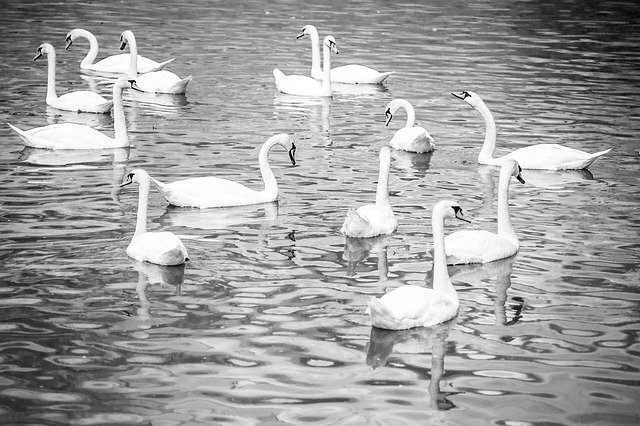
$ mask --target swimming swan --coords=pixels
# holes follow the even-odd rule
[[[592,154],[557,144],[538,144],[518,149],[502,157],[494,158],[493,153],[496,141],[496,126],[491,112],[482,100],[476,93],[469,91],[464,91],[458,94],[451,94],[456,97],[463,100],[483,115],[486,126],[485,140],[478,158],[478,164],[500,165],[508,159],[516,160],[523,169],[566,170],[586,169],[599,157],[609,152],[609,149]]]
[[[360,65],[346,65],[331,69],[330,74],[331,82],[349,84],[382,84],[386,78],[395,73],[393,72],[386,72],[382,73],[372,68]],[[319,39],[318,32],[315,26],[311,25],[305,25],[297,38],[298,40],[306,35],[310,36],[312,48],[312,61],[311,76],[316,79],[320,80],[324,77],[320,64]]]
[[[120,40],[121,44],[120,49],[123,50],[128,43],[131,56],[130,54],[129,80],[135,80],[135,84],[131,87],[144,92],[168,94],[185,94],[188,83],[192,80],[192,75],[182,79],[174,73],[166,70],[154,71],[139,75],[137,71],[137,45],[134,34],[130,30],[126,30],[121,35]]]
[[[330,76],[330,54],[332,51],[337,54],[339,53],[333,36],[326,36],[323,42],[323,61],[324,59],[322,81],[320,82],[311,77],[298,75],[286,75],[277,68],[273,70],[273,73],[277,90],[283,93],[302,96],[332,97],[332,90]]]
[[[57,109],[76,112],[105,113],[109,113],[113,105],[113,101],[109,100],[94,92],[90,91],[80,91],[70,92],[58,97],[56,90],[56,55],[55,50],[52,45],[48,43],[44,43],[38,47],[36,56],[34,58],[35,61],[47,53],[48,63],[48,72],[47,85],[46,104]]]
[[[97,39],[93,34],[86,30],[82,29],[74,29],[67,34],[66,39],[66,50],[68,50],[75,40],[81,36],[89,40],[90,48],[87,54],[80,64],[81,69],[103,73],[118,74],[128,74],[130,66],[130,55],[126,54],[112,55],[97,62],[93,63],[97,56],[99,48]],[[139,55],[137,57],[138,74],[141,74],[154,71],[158,71],[162,69],[168,64],[174,61],[174,58],[160,63]]]
[[[125,77],[121,77],[114,84],[113,95],[114,137],[112,138],[88,126],[74,123],[64,123],[54,124],[23,131],[8,123],[9,127],[14,130],[27,146],[35,148],[48,149],[98,149],[126,147],[130,145],[127,130],[122,97],[122,91],[132,84]]]
[[[448,264],[486,263],[512,256],[519,251],[519,242],[510,221],[509,206],[509,186],[512,176],[524,185],[524,181],[520,174],[521,168],[515,160],[506,160],[501,167],[499,180],[498,195],[498,203],[497,234],[484,230],[463,230],[452,233],[445,238],[445,244]]]
[[[435,148],[434,140],[424,128],[419,126],[414,126],[415,118],[415,112],[411,103],[403,99],[394,99],[386,106],[385,115],[387,117],[386,126],[388,126],[394,115],[401,108],[405,108],[407,115],[407,119],[405,127],[399,129],[394,135],[390,142],[390,146],[395,149],[418,153],[432,152]]]
[[[279,145],[288,150],[291,162],[295,165],[295,153],[296,147],[287,134],[279,134],[271,137],[264,143],[259,153],[259,164],[265,188],[261,191],[251,189],[239,183],[229,180],[216,177],[204,177],[187,179],[165,184],[153,178],[150,178],[163,196],[170,204],[181,207],[211,208],[216,207],[227,207],[267,203],[276,201],[278,197],[278,189],[276,180],[268,162],[268,154],[273,146]]]
[[[132,183],[139,183],[139,195],[136,228],[132,239],[126,250],[127,255],[136,260],[161,265],[171,266],[183,264],[188,258],[187,250],[179,238],[174,234],[170,232],[147,232],[147,223],[148,199],[150,188],[150,178],[146,171],[139,169],[135,169],[130,172],[120,186],[123,187]]]
[[[404,285],[393,290],[379,298],[372,297],[368,303],[367,313],[370,315],[373,326],[384,329],[399,330],[417,327],[429,327],[446,321],[456,316],[459,308],[459,299],[457,293],[450,280],[447,269],[445,251],[444,224],[446,218],[456,218],[461,219],[462,210],[458,203],[446,200],[438,202],[433,208],[432,219],[432,230],[434,241],[433,280],[433,289],[415,285]]]
[[[391,156],[389,147],[382,147],[379,154],[380,162],[375,204],[370,204],[362,206],[357,209],[350,208],[347,212],[347,214],[340,232],[349,237],[360,238],[366,238],[393,233],[398,228],[398,223],[395,217],[390,203],[388,190]]]

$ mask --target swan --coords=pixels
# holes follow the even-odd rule
[[[87,54],[80,64],[81,69],[104,73],[117,74],[124,74],[128,73],[130,65],[130,55],[126,54],[112,55],[97,62],[93,63],[97,56],[99,47],[96,37],[88,31],[83,29],[73,29],[66,35],[66,50],[68,50],[77,38],[83,37],[89,40],[90,48]],[[138,55],[137,59],[138,73],[142,74],[163,69],[166,65],[174,61],[174,58],[160,63]]]
[[[382,73],[372,68],[360,65],[352,65],[354,64],[336,67],[330,70],[330,74],[331,82],[349,84],[382,84],[386,78],[395,73],[393,72],[386,72]],[[323,75],[320,64],[319,39],[318,32],[315,26],[311,25],[307,25],[302,28],[302,32],[296,36],[298,40],[306,35],[310,36],[312,48],[312,62],[311,75],[313,78],[321,80]]]
[[[451,93],[456,97],[463,100],[479,112],[483,116],[486,126],[485,140],[478,158],[478,164],[499,165],[510,158],[516,160],[523,169],[564,170],[576,170],[588,168],[597,158],[609,152],[609,149],[592,154],[557,144],[538,144],[518,149],[501,157],[494,158],[493,153],[496,142],[496,128],[493,116],[481,98],[475,93],[471,91],[464,91],[460,93]]]
[[[385,116],[387,117],[386,126],[388,126],[394,115],[400,108],[404,108],[407,114],[406,126],[398,130],[394,135],[390,142],[390,146],[395,149],[418,153],[432,152],[435,148],[434,140],[424,128],[419,126],[414,126],[415,118],[415,112],[411,103],[403,99],[394,99],[388,103],[385,112]]]
[[[525,183],[520,173],[522,169],[516,161],[508,159],[502,165],[500,171],[498,194],[498,229],[496,234],[485,230],[463,230],[452,233],[445,238],[445,244],[448,264],[453,265],[457,264],[486,263],[512,256],[519,251],[519,242],[510,221],[509,206],[509,184],[513,176],[521,183]]]
[[[108,100],[96,93],[91,91],[80,91],[70,92],[58,97],[56,90],[56,55],[55,50],[51,44],[47,43],[43,43],[38,47],[36,56],[34,58],[35,61],[47,53],[48,63],[48,72],[47,85],[46,104],[54,108],[62,110],[78,112],[103,113],[109,113],[113,105],[113,101]]]
[[[400,330],[418,327],[429,327],[446,321],[456,316],[459,308],[459,299],[457,293],[450,280],[447,269],[445,250],[444,223],[446,218],[457,218],[462,220],[462,210],[456,202],[446,200],[438,202],[433,208],[432,219],[432,229],[434,241],[433,278],[433,289],[415,285],[404,285],[391,291],[380,298],[371,297],[366,312],[369,314],[374,327],[393,330]]]
[[[357,209],[350,208],[348,211],[340,232],[348,237],[361,238],[366,238],[390,234],[394,232],[398,227],[398,223],[395,217],[390,203],[388,190],[391,155],[389,147],[382,147],[379,154],[380,162],[375,204],[370,204],[362,206]]]
[[[154,178],[150,178],[151,182],[156,186],[162,195],[170,204],[181,207],[211,208],[216,207],[228,207],[267,203],[276,201],[278,197],[278,189],[275,177],[268,163],[268,154],[273,146],[279,145],[288,150],[291,162],[295,165],[295,153],[296,147],[287,134],[279,134],[271,137],[264,143],[259,153],[259,161],[260,169],[264,183],[264,189],[260,191],[254,190],[234,181],[215,177],[190,178],[166,184],[161,182]]]
[[[126,147],[130,146],[126,125],[122,96],[122,91],[133,83],[128,81],[125,77],[120,77],[113,86],[114,138],[110,137],[86,125],[71,123],[62,123],[54,124],[23,131],[8,123],[9,127],[17,133],[26,146],[35,148],[48,149],[98,149]]]
[[[283,93],[294,95],[305,96],[332,97],[332,90],[330,76],[330,52],[339,53],[333,36],[325,36],[323,43],[323,52],[324,60],[322,81],[320,82],[311,77],[298,75],[286,75],[277,68],[273,70],[273,73],[277,90]]]
[[[120,40],[121,44],[120,49],[122,50],[129,44],[130,56],[129,79],[135,81],[133,88],[144,92],[170,94],[185,94],[188,83],[192,80],[192,75],[182,79],[174,73],[166,70],[154,71],[139,75],[137,71],[137,45],[133,31],[127,30],[121,34]]]
[[[147,172],[141,169],[133,169],[125,178],[120,186],[123,187],[132,183],[139,183],[139,195],[136,228],[132,239],[126,250],[127,255],[136,260],[161,265],[170,266],[183,264],[188,258],[187,250],[181,241],[175,234],[166,231],[162,232],[147,232],[147,221],[148,199],[150,188],[150,178]]]

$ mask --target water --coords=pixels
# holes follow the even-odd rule
[[[639,392],[638,287],[640,80],[640,8],[636,2],[520,1],[393,3],[368,0],[324,5],[243,0],[231,3],[167,2],[150,9],[146,2],[88,3],[14,2],[2,4],[0,120],[25,129],[61,121],[82,121],[110,133],[110,118],[62,113],[45,107],[46,61],[31,61],[40,42],[51,42],[58,51],[58,93],[92,87],[110,97],[109,87],[78,70],[88,45],[80,41],[64,52],[65,33],[75,27],[91,30],[102,44],[99,58],[116,53],[120,31],[134,29],[141,54],[157,60],[176,58],[170,69],[181,76],[194,75],[185,98],[126,93],[124,101],[133,148],[104,152],[60,153],[26,150],[7,126],[0,126],[0,230],[1,236],[0,413],[6,423],[239,424],[637,424]],[[372,329],[364,310],[367,299],[402,284],[424,284],[431,268],[430,208],[441,198],[458,198],[476,227],[495,228],[497,171],[475,164],[485,128],[481,117],[449,92],[472,89],[483,97],[497,120],[499,153],[534,143],[555,142],[592,152],[614,147],[586,173],[523,172],[527,185],[511,185],[512,221],[522,243],[518,257],[481,268],[449,270],[462,301],[458,318],[439,327],[390,333]],[[274,149],[270,157],[281,191],[279,204],[230,210],[198,211],[170,208],[155,191],[150,198],[149,227],[174,231],[187,244],[192,260],[183,268],[162,268],[129,260],[124,251],[134,229],[137,188],[117,188],[126,170],[141,166],[162,181],[213,174],[260,186],[257,149],[270,135],[281,132],[290,133],[298,145],[297,166],[292,168],[285,153]],[[435,137],[438,151],[426,156],[395,153],[390,182],[393,206],[401,226],[393,236],[366,241],[347,241],[338,233],[347,208],[374,200],[378,153],[404,118],[385,128],[384,106],[396,96],[412,101],[419,121]],[[331,101],[303,100],[276,94],[270,70],[277,66],[287,73],[309,73],[310,41],[294,37],[308,22],[335,36],[340,50],[333,66],[356,62],[395,72],[382,91],[340,87]],[[450,223],[448,232],[464,225]]]

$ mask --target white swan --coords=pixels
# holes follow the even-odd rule
[[[311,77],[298,75],[286,75],[277,68],[273,70],[273,73],[277,90],[283,93],[302,96],[327,97],[332,97],[332,90],[330,76],[330,54],[332,51],[337,54],[339,53],[333,36],[326,36],[323,42],[323,61],[324,59],[322,81],[320,82]]]
[[[51,44],[44,43],[38,47],[36,56],[34,57],[34,61],[47,54],[48,62],[48,72],[47,85],[46,104],[54,108],[62,110],[78,112],[103,113],[109,113],[113,105],[113,101],[108,100],[96,93],[91,91],[80,91],[70,92],[58,97],[56,90],[56,55],[55,50]]]
[[[134,34],[130,30],[126,30],[121,35],[120,40],[121,44],[120,49],[122,50],[129,44],[130,55],[129,80],[135,80],[133,88],[144,92],[168,94],[185,94],[188,83],[192,80],[192,75],[182,79],[174,73],[166,70],[154,71],[139,75],[137,71],[137,45]]]
[[[130,66],[130,54],[125,54],[113,55],[94,63],[97,56],[99,47],[96,37],[88,31],[83,29],[73,29],[66,35],[66,49],[68,50],[75,40],[80,37],[88,39],[90,46],[89,51],[80,64],[81,69],[93,71],[101,73],[118,74],[128,74]],[[160,63],[138,55],[137,58],[138,73],[142,74],[163,69],[166,65],[174,61],[174,58]]]
[[[380,162],[375,204],[370,204],[362,206],[357,209],[350,208],[348,211],[340,232],[349,237],[362,238],[374,237],[380,235],[385,235],[393,233],[398,228],[398,223],[395,217],[390,203],[388,190],[391,156],[389,147],[382,147],[379,154]]]
[[[501,167],[498,191],[498,206],[497,233],[490,232],[485,230],[464,230],[455,232],[445,237],[445,244],[448,264],[486,263],[512,256],[519,251],[519,242],[511,223],[509,209],[509,186],[512,176],[524,185],[524,181],[520,174],[521,168],[515,160],[506,160]]]
[[[373,326],[384,329],[399,330],[417,327],[429,327],[446,321],[456,316],[459,308],[459,301],[457,293],[450,280],[447,269],[445,252],[444,223],[446,218],[454,218],[463,219],[458,215],[463,212],[458,203],[446,200],[438,202],[433,208],[432,219],[432,230],[434,241],[433,280],[433,289],[415,285],[404,285],[393,290],[379,298],[372,297],[368,303],[367,313],[370,315]]]
[[[129,142],[122,98],[122,91],[132,84],[125,77],[121,77],[114,83],[113,94],[114,138],[110,137],[88,126],[74,123],[64,123],[54,124],[23,131],[8,123],[9,127],[14,130],[27,146],[35,148],[48,149],[99,149],[128,147]]]
[[[403,99],[394,99],[386,106],[385,115],[387,117],[386,126],[388,126],[394,115],[400,108],[404,108],[407,114],[407,119],[405,127],[399,129],[394,135],[390,142],[390,146],[395,149],[419,153],[432,152],[435,148],[434,140],[424,128],[419,126],[414,126],[415,120],[415,112],[411,103]]]
[[[483,116],[486,126],[485,140],[478,158],[478,164],[499,165],[509,159],[516,160],[523,169],[566,170],[586,169],[599,157],[609,152],[609,149],[592,154],[557,144],[537,144],[515,150],[501,157],[494,158],[493,153],[496,142],[496,128],[493,116],[481,98],[475,93],[471,91],[464,91],[460,93],[451,93],[456,97],[463,100],[479,112]]]
[[[336,67],[330,70],[330,74],[331,82],[349,84],[382,84],[386,78],[395,73],[393,72],[380,72],[372,68],[360,65],[352,65],[354,64]],[[297,38],[298,40],[306,35],[310,36],[312,48],[312,62],[311,75],[313,78],[321,80],[323,75],[320,64],[319,39],[318,32],[315,26],[311,25],[305,25]]]
[[[153,178],[151,180],[163,196],[170,204],[181,207],[193,207],[202,208],[225,207],[267,203],[276,201],[278,197],[278,189],[276,180],[268,162],[268,154],[273,146],[279,145],[288,150],[291,162],[295,165],[295,146],[288,134],[279,134],[271,137],[264,143],[259,153],[259,161],[260,169],[264,183],[264,189],[260,191],[254,190],[234,181],[215,177],[204,177],[187,179],[165,184]]]
[[[130,172],[122,183],[121,187],[134,183],[139,183],[139,195],[136,228],[132,239],[126,250],[127,255],[136,260],[140,261],[169,266],[183,264],[188,258],[187,250],[179,238],[174,234],[170,232],[147,232],[147,223],[148,199],[150,188],[150,178],[146,171],[139,169],[135,169]]]

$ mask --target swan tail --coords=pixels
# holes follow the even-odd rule
[[[347,214],[340,232],[350,237],[360,237],[365,234],[370,227],[370,225],[368,221],[360,216],[355,209],[351,208],[347,212]]]
[[[390,76],[396,73],[395,71],[392,71],[388,72],[382,72],[376,79],[375,84],[381,84]]]
[[[275,68],[273,71],[274,78],[277,80],[275,81],[277,81],[285,77],[285,74],[281,71],[279,69]]]
[[[162,70],[164,67],[171,63],[176,59],[174,58],[173,58],[166,61],[160,63],[155,67],[154,67],[147,72],[154,72]]]
[[[567,163],[563,165],[559,169],[571,170],[578,169],[586,169],[600,157],[610,152],[612,148],[610,148],[605,150],[591,154],[585,159]]]
[[[96,111],[100,113],[108,113],[112,110],[113,106],[113,101],[111,100],[106,102],[105,102],[96,106]]]
[[[154,184],[160,193],[161,193],[164,197],[167,191],[167,184],[164,183],[150,176],[149,177],[150,181]]]
[[[171,87],[169,91],[172,94],[185,94],[188,83],[192,80],[192,76],[190,75],[176,83],[172,86]]]
[[[6,124],[20,137],[20,138],[24,143],[27,146],[34,147],[34,146],[26,132],[23,131],[14,126],[9,123]]]
[[[384,329],[395,330],[406,328],[394,316],[390,310],[379,298],[371,297],[367,304],[368,305],[367,312],[369,313],[371,320],[373,326]]]

